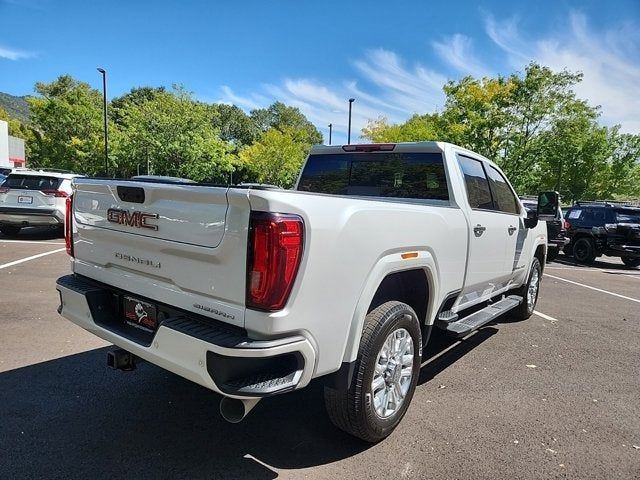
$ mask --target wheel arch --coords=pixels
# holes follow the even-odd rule
[[[389,300],[396,300],[410,305],[416,312],[422,328],[431,324],[431,320],[439,306],[436,301],[439,297],[437,267],[434,259],[429,251],[418,252],[418,256],[410,261],[403,259],[400,254],[392,254],[381,259],[376,265],[369,276],[364,287],[352,317],[349,333],[343,356],[343,362],[353,362],[357,356],[358,350],[366,316],[373,309]]]

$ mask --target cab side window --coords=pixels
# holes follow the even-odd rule
[[[482,163],[480,161],[460,155],[458,158],[460,166],[464,176],[468,200],[471,208],[478,209],[493,209],[493,202],[489,185]]]
[[[487,172],[492,195],[493,195],[495,209],[502,212],[512,214],[519,214],[520,212],[519,203],[517,199],[503,175],[496,169],[490,165],[487,165]]]

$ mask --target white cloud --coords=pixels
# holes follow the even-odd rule
[[[461,34],[455,34],[440,41],[433,41],[432,45],[436,53],[448,64],[461,73],[471,75],[475,77],[482,77],[490,75],[488,68],[482,64],[473,52],[473,42],[471,38]]]
[[[33,53],[19,50],[0,45],[0,58],[11,60],[17,60],[29,58],[33,57],[34,55]]]
[[[602,121],[607,125],[621,124],[624,132],[640,133],[640,97],[637,93],[640,82],[640,39],[637,25],[626,23],[604,32],[599,32],[589,27],[586,16],[575,12],[570,15],[565,29],[559,34],[537,39],[527,39],[523,33],[518,30],[518,22],[514,19],[498,22],[488,16],[485,22],[486,30],[491,39],[506,52],[515,68],[522,68],[527,62],[534,60],[555,70],[581,71],[584,75],[582,82],[574,87],[577,95],[592,104],[602,106]]]
[[[412,114],[432,112],[441,108],[444,102],[442,87],[448,79],[470,74],[479,77],[496,73],[474,49],[474,45],[483,39],[473,39],[458,33],[431,42],[432,51],[443,61],[443,71],[438,71],[417,63],[411,64],[394,52],[384,49],[371,50],[352,62],[354,69],[351,77],[326,84],[310,78],[285,78],[282,82],[261,85],[247,95],[239,95],[227,86],[221,87],[222,101],[236,104],[246,109],[264,107],[277,100],[299,108],[324,134],[328,141],[328,124],[333,123],[334,142],[344,142],[346,138],[349,97],[357,98],[353,106],[352,140],[358,138],[361,130],[369,121],[383,116],[393,122],[402,122]],[[522,70],[532,60],[557,70],[580,71],[584,73],[583,82],[576,87],[577,95],[595,105],[602,105],[602,121],[609,125],[622,124],[624,132],[640,132],[640,97],[637,93],[640,80],[640,27],[630,22],[622,23],[607,31],[599,32],[590,28],[584,16],[573,12],[557,32],[531,37],[522,32],[517,18],[497,19],[491,16],[485,16],[485,34],[505,53],[501,62],[492,57],[490,65],[501,65],[500,71]]]
[[[379,49],[367,52],[364,57],[353,62],[356,71],[359,75],[357,80],[351,79],[329,85],[307,78],[286,79],[280,84],[266,84],[261,87],[261,95],[265,100],[260,106],[265,106],[276,100],[299,108],[323,133],[328,141],[328,124],[332,123],[334,142],[342,142],[346,140],[348,126],[348,98],[355,98],[352,114],[352,140],[358,139],[362,128],[370,121],[383,116],[394,122],[402,121],[412,114],[432,111],[443,103],[442,85],[446,82],[446,77],[419,64],[409,67],[405,66],[399,56],[387,50]],[[221,87],[222,101],[234,103],[249,109],[257,107],[259,95],[254,93],[247,96],[240,96],[227,86]]]

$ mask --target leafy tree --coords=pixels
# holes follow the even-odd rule
[[[271,128],[264,132],[256,142],[240,151],[239,156],[240,163],[248,172],[249,180],[261,183],[273,184],[289,189],[295,183],[302,164],[309,150],[308,139],[305,131],[295,130],[287,127],[282,130]]]
[[[152,87],[146,86],[132,88],[129,92],[119,97],[117,97],[111,100],[108,110],[111,117],[116,123],[121,123],[123,112],[128,107],[135,105],[140,105],[148,101],[155,99],[158,95],[166,92],[165,87]]]
[[[39,134],[32,127],[9,115],[10,114],[0,107],[0,120],[5,120],[8,124],[8,134],[25,140],[25,153],[28,159],[30,155],[30,147],[32,143],[36,141],[36,136]]]
[[[404,123],[400,124],[389,124],[385,118],[380,118],[370,122],[362,131],[363,136],[375,143],[396,142],[414,142],[432,140],[443,140],[442,121],[438,113],[421,115],[415,114]]]
[[[303,132],[302,141],[308,145],[321,144],[323,140],[322,134],[319,131],[302,113],[298,108],[287,106],[280,102],[276,102],[266,109],[257,109],[250,112],[250,116],[256,127],[259,132],[265,132],[270,129],[274,128],[283,132],[288,129]]]
[[[212,121],[213,127],[220,132],[220,138],[225,141],[232,143],[238,147],[249,145],[253,142],[260,132],[253,120],[241,109],[235,105],[219,104],[215,104],[210,106],[213,112]]]
[[[143,102],[128,102],[120,109],[121,121],[118,133],[117,152],[118,168],[122,175],[127,176],[139,171],[159,175],[179,176],[190,178],[198,181],[226,179],[233,168],[233,157],[229,154],[230,145],[219,138],[218,133],[212,126],[212,113],[206,104],[194,101],[189,94],[179,87],[174,87],[173,92],[157,91]]]
[[[63,75],[50,83],[36,83],[35,89],[39,96],[28,98],[33,126],[40,134],[35,137],[34,141],[29,142],[31,147],[30,164],[35,167],[50,167],[68,169],[73,171],[91,174],[101,174],[104,168],[102,96],[100,92],[91,88],[88,84],[78,81],[67,75]]]

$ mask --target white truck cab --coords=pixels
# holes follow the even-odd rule
[[[293,190],[256,186],[220,186],[157,181],[76,178],[68,205],[66,237],[73,273],[58,279],[62,315],[120,348],[110,353],[109,362],[115,368],[132,369],[136,358],[145,359],[223,395],[220,412],[230,421],[240,421],[261,398],[303,388],[314,378],[324,377],[326,407],[332,421],[343,430],[370,442],[388,436],[405,414],[417,384],[423,351],[434,327],[456,337],[465,336],[506,312],[527,319],[534,309],[546,253],[546,227],[539,221],[558,201],[554,192],[541,195],[538,212],[529,217],[502,171],[489,160],[463,148],[440,142],[313,147]]]

